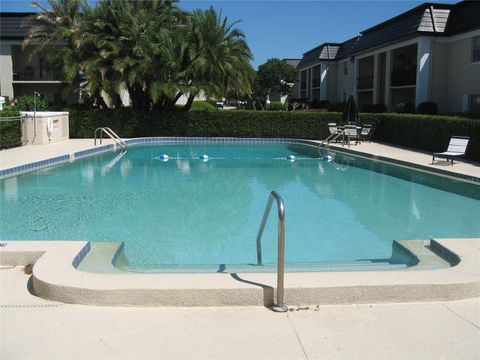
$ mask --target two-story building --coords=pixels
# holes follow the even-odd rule
[[[463,1],[456,4],[425,3],[382,23],[363,31],[357,36],[342,43],[324,43],[306,52],[298,65],[299,73],[298,97],[312,100],[345,101],[350,94],[354,95],[360,109],[367,104],[384,104],[388,110],[393,110],[398,103],[410,103],[418,105],[424,102],[431,101],[436,103],[440,112],[458,112],[480,110],[480,1]]]
[[[71,94],[69,99],[63,91],[66,85],[62,79],[62,73],[61,69],[50,68],[46,64],[44,56],[41,52],[32,55],[32,46],[22,49],[22,44],[26,34],[27,28],[23,26],[25,19],[33,14],[30,13],[1,13],[0,22],[0,66],[1,70],[0,77],[0,96],[7,96],[11,98],[24,95],[33,96],[34,91],[40,93],[45,99],[51,103],[71,102],[75,101],[75,97]]]

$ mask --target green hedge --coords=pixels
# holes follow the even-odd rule
[[[122,137],[165,136],[216,136],[239,137],[285,137],[309,139],[325,139],[328,135],[328,122],[341,122],[341,114],[328,112],[295,112],[243,111],[189,112],[156,113],[152,112],[136,112],[130,109],[92,110],[72,109],[70,113],[70,137],[91,138],[96,128],[102,126],[109,126]],[[451,135],[463,135],[471,137],[467,155],[473,160],[480,160],[480,121],[468,118],[407,114],[378,114],[364,113],[360,116],[362,122],[374,125],[373,140],[430,152],[446,150]]]
[[[475,160],[480,160],[480,120],[458,117],[432,115],[394,114],[362,114],[361,118],[363,122],[367,122],[367,118],[376,125],[374,136],[374,140],[401,146],[432,152],[437,152],[446,151],[451,136],[470,136],[470,141],[467,151],[468,158]]]
[[[0,124],[0,147],[1,149],[13,147],[21,145],[21,135],[22,137],[21,128],[21,121],[2,121]],[[11,109],[7,109],[0,112],[0,117],[8,117],[19,116],[19,112]]]
[[[328,133],[328,122],[338,122],[341,114],[335,113],[326,113],[251,111],[242,110],[230,111],[202,112],[141,113],[129,109],[95,110],[86,111],[79,109],[70,111],[70,137],[91,138],[96,128],[102,126],[109,126],[122,137],[161,136],[216,136],[239,137],[287,137],[317,139],[325,138]]]

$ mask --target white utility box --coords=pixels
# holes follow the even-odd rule
[[[69,112],[33,112],[20,112],[23,118],[22,135],[22,143],[30,145],[38,145],[61,141],[69,139]]]

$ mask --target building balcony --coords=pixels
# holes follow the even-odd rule
[[[373,87],[373,76],[366,76],[362,77],[358,77],[357,80],[357,89],[359,90],[372,89]]]
[[[13,82],[19,82],[23,83],[28,82],[63,82],[64,80],[61,71],[46,71],[38,72],[40,71],[35,71],[33,67],[26,67],[21,70],[13,70]]]
[[[404,71],[393,71],[391,74],[391,86],[393,87],[406,86],[415,86],[416,84],[416,68],[413,70],[409,70],[408,72]]]

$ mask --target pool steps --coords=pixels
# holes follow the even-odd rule
[[[199,306],[272,305],[274,297],[275,273],[205,273],[201,274],[181,273],[172,274],[132,273],[90,273],[78,270],[92,248],[92,244],[85,241],[5,241],[0,248],[0,265],[22,265],[35,262],[32,279],[32,289],[36,295],[47,299],[69,303],[126,306]],[[285,274],[285,304],[290,305],[323,304],[348,304],[423,301],[441,301],[480,297],[480,238],[467,239],[433,239],[429,241],[409,241],[410,251],[415,251],[420,263],[407,269],[374,271],[294,272]],[[443,257],[445,267],[440,268],[422,267],[422,258],[433,256]],[[101,252],[112,261],[112,255],[119,260],[121,255],[117,251],[121,245],[117,242],[109,250],[105,248]],[[400,245],[406,242],[398,241]]]
[[[246,265],[230,264],[187,266],[170,265],[130,266],[126,260],[121,242],[91,242],[90,249],[78,265],[77,270],[94,273],[126,273],[130,272],[139,273],[232,273],[277,272],[276,264],[266,264],[260,268],[254,264]],[[419,270],[442,268],[446,268],[450,266],[449,262],[436,255],[423,241],[400,241],[393,243],[392,255],[391,259],[364,259],[356,261],[300,264],[291,264],[287,266],[286,273],[295,272],[336,271],[375,271],[382,270],[387,271],[404,269]]]

